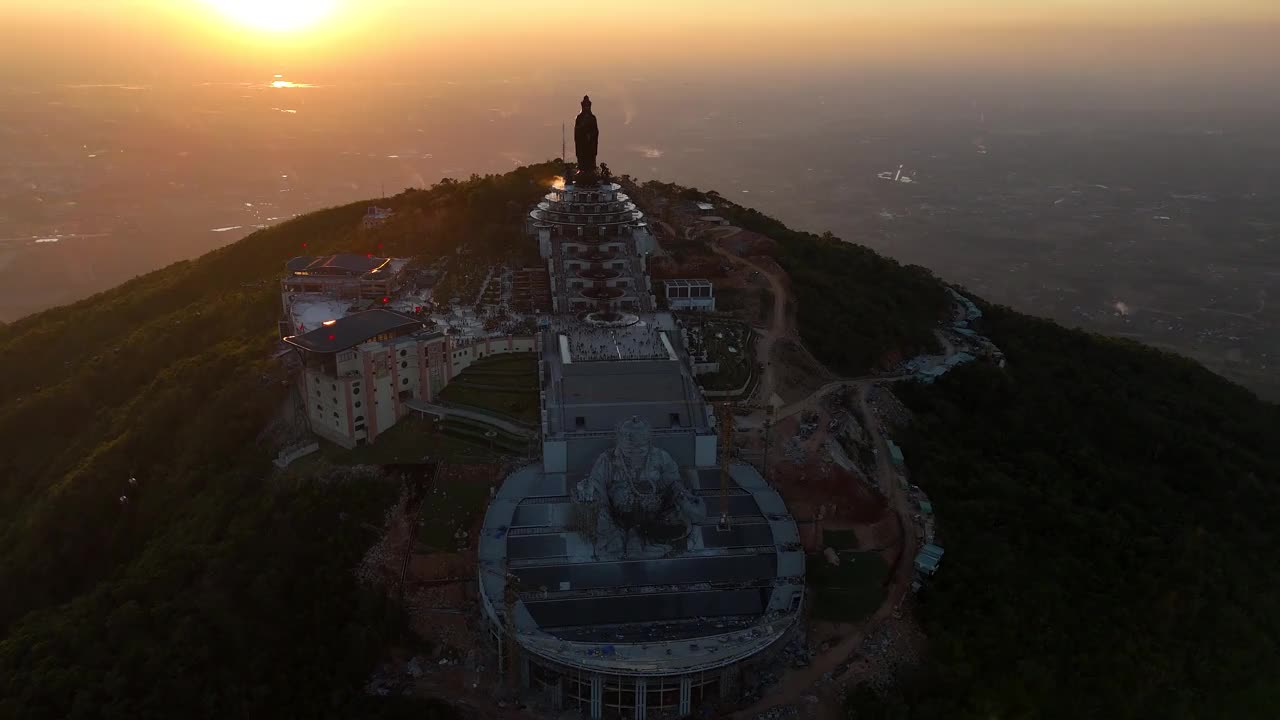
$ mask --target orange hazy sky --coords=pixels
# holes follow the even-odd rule
[[[609,3],[563,0],[550,4],[509,0],[335,0],[334,12],[306,30],[280,33],[259,31],[218,10],[219,0],[0,0],[0,59],[10,75],[51,73],[60,77],[151,74],[200,75],[236,74],[285,65],[333,72],[429,72],[434,69],[549,67],[573,59],[604,58],[625,68],[730,67],[782,71],[813,66],[838,67],[852,64],[925,66],[969,62],[1000,66],[1127,63],[1196,67],[1274,61],[1280,22],[1280,2],[1263,0],[965,0],[795,0],[790,2],[743,0],[643,0]],[[266,8],[296,0],[258,0],[253,5]]]

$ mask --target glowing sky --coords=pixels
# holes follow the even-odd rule
[[[0,73],[63,68],[146,68],[148,72],[239,72],[245,68],[286,64],[334,68],[386,69],[402,62],[461,68],[502,66],[524,68],[586,58],[607,58],[621,66],[677,68],[682,65],[770,69],[858,63],[926,65],[979,60],[992,65],[1043,65],[1063,62],[1181,64],[1193,67],[1198,56],[1215,63],[1227,54],[1242,62],[1276,53],[1273,39],[1280,30],[1280,3],[1273,0],[999,0],[695,0],[644,0],[604,3],[593,0],[562,0],[542,4],[518,0],[13,0],[0,0]]]

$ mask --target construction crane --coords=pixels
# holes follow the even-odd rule
[[[733,425],[732,405],[726,402],[719,405],[720,427],[720,514],[718,529],[725,532],[730,528],[728,498],[730,483],[730,472],[729,468],[733,447],[732,443]]]

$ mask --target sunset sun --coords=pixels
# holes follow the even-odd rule
[[[229,18],[242,25],[259,30],[275,32],[290,32],[306,29],[321,21],[331,14],[338,4],[337,0],[205,0]]]

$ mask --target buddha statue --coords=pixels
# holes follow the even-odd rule
[[[629,557],[657,557],[667,554],[688,535],[692,521],[706,517],[705,502],[686,488],[681,480],[679,467],[666,451],[652,446],[649,426],[636,415],[618,424],[615,431],[615,446],[597,457],[588,475],[577,484],[573,494],[575,503],[595,511],[594,541],[598,555]],[[632,554],[634,545],[640,555]]]

